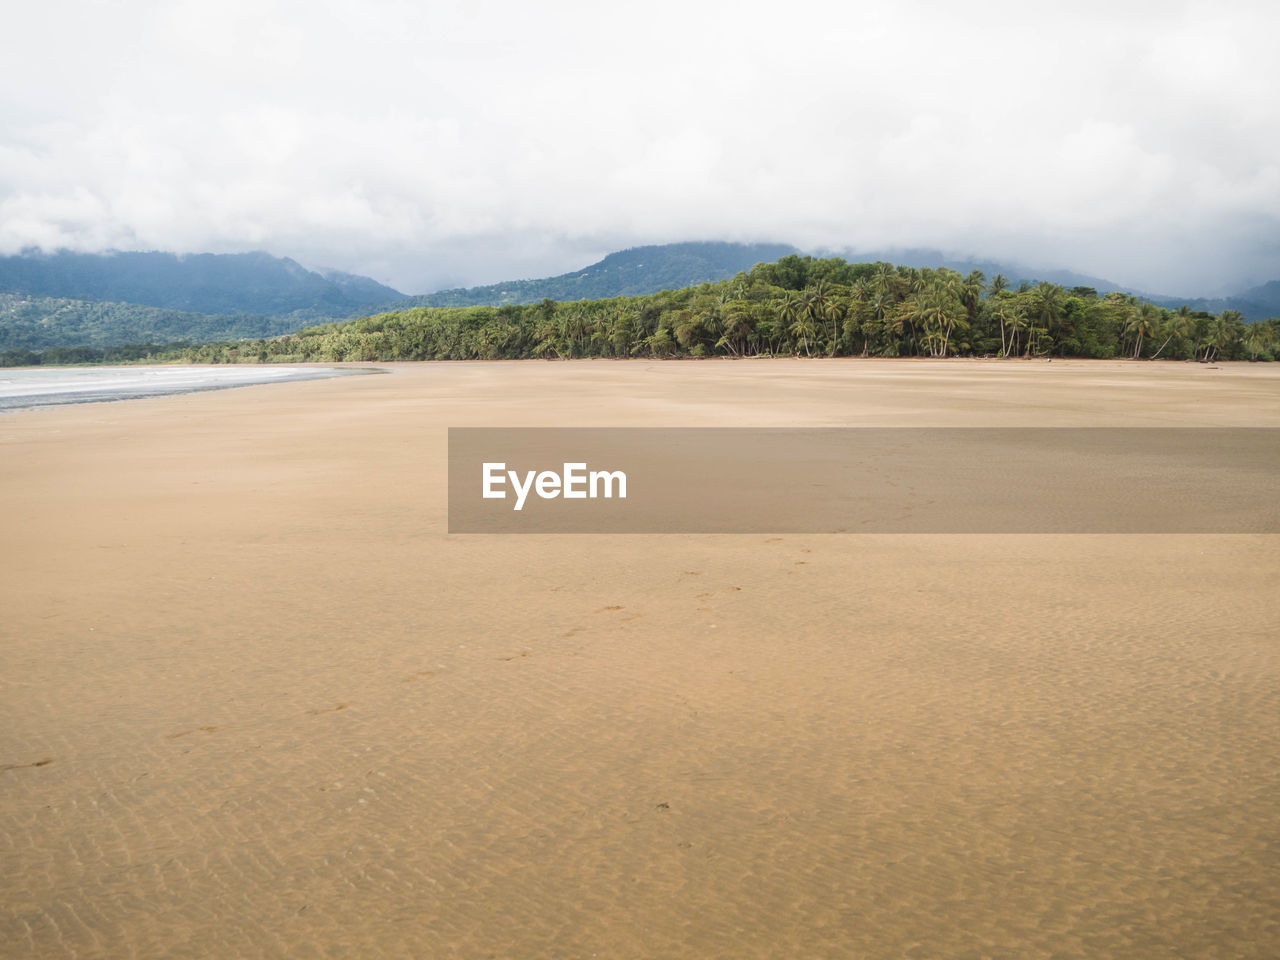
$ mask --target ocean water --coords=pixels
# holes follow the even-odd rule
[[[286,381],[324,378],[367,372],[362,369],[255,365],[237,366],[166,365],[162,366],[113,366],[0,369],[0,413],[62,404],[113,401]]]

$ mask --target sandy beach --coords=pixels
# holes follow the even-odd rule
[[[1280,538],[1275,535],[448,535],[447,428],[474,426],[814,427],[987,426],[1280,427],[1280,364],[766,360],[731,362],[535,362],[374,365],[390,373],[0,415],[0,676],[0,950],[6,957],[801,958],[1275,958],[1280,946]]]

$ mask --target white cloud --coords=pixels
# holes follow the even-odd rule
[[[0,250],[28,245],[213,250],[259,249],[373,275],[410,291],[568,270],[615,246],[690,238],[773,239],[808,245],[867,247],[925,245],[992,256],[1027,256],[1178,294],[1274,277],[1280,225],[1280,136],[1273,121],[1280,71],[1266,46],[1280,31],[1277,9],[1254,3],[895,4],[654,2],[643,4],[472,2],[53,2],[11,11],[13,42],[0,72]]]

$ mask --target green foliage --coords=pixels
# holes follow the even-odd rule
[[[35,350],[78,347],[105,348],[120,344],[163,343],[181,340],[200,341],[274,336],[296,329],[301,321],[288,318],[249,315],[213,316],[124,303],[86,301],[7,294],[0,294],[0,351],[18,349]]]
[[[324,275],[307,270],[292,260],[263,253],[178,255],[158,252],[124,252],[89,254],[60,251],[49,254],[34,252],[0,258],[0,290],[23,294],[29,297],[126,303],[199,314],[291,316],[302,319],[356,316],[403,295],[367,278],[336,272]]]
[[[1210,361],[1221,359],[1271,359],[1280,349],[1280,319],[1251,325],[1230,310],[1214,315],[1183,309],[1169,311],[1121,292],[1100,296],[1091,288],[1066,289],[1053,283],[1025,284],[1015,292],[998,276],[989,283],[979,270],[964,276],[950,269],[906,268],[887,263],[859,264],[790,255],[775,263],[759,264],[726,280],[641,296],[560,302],[545,297],[537,303],[394,310],[354,320],[326,323],[276,337],[155,347],[141,338],[128,358],[196,362],[315,362],[610,357],[687,358],[779,355],[852,356],[1132,357]],[[100,358],[61,347],[38,357],[22,344],[8,344],[0,362],[90,362]]]

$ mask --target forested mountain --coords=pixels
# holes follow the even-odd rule
[[[759,263],[770,262],[799,251],[787,244],[746,244],[719,242],[688,242],[636,247],[611,254],[595,264],[556,277],[533,280],[518,280],[485,286],[450,290],[409,298],[385,306],[396,309],[537,303],[541,300],[573,301],[621,296],[637,296],[726,279]]]
[[[274,339],[208,344],[168,352],[168,357],[193,362],[298,362],[610,357],[680,358],[764,356],[988,357],[1031,358],[1065,357],[1200,360],[1274,359],[1280,351],[1280,319],[1248,324],[1238,312],[1204,313],[1180,307],[1172,312],[1119,291],[1102,295],[1087,285],[1068,288],[1047,281],[1011,285],[1004,276],[898,266],[788,255],[775,263],[759,264],[727,280],[642,296],[563,302],[546,299],[533,305],[415,308],[311,328]]]
[[[1190,300],[1158,296],[1150,297],[1152,301],[1163,307],[1175,309],[1184,304],[1193,310],[1214,313],[1230,310],[1237,311],[1250,320],[1259,320],[1280,315],[1280,281],[1273,281],[1251,288],[1233,296],[1222,298],[1199,298]]]
[[[959,257],[946,254],[936,249],[922,248],[833,251],[827,255],[840,257],[850,262],[891,262],[899,266],[931,269],[946,268],[965,275],[977,270],[988,276],[1003,275],[1013,286],[1025,282],[1032,284],[1047,281],[1065,287],[1087,287],[1099,290],[1139,294],[1137,290],[1128,288],[1106,279],[1064,269],[1040,268],[976,257]]]
[[[26,296],[0,292],[0,351],[16,349],[39,350],[56,347],[110,347],[125,344],[159,344],[181,341],[200,342],[274,336],[298,330],[306,322],[294,317],[273,317],[257,315],[208,315],[123,303]]]
[[[685,243],[635,248],[615,253],[586,268],[558,277],[444,292],[373,307],[397,292],[365,277],[331,271],[322,275],[268,254],[176,256],[169,254],[28,254],[0,259],[0,352],[10,352],[9,364],[31,351],[70,348],[100,349],[126,345],[270,338],[297,331],[309,323],[372,314],[419,318],[430,327],[475,323],[506,343],[508,314],[422,314],[430,305],[504,307],[538,304],[561,319],[579,313],[592,318],[619,296],[651,312],[657,292],[670,291],[658,313],[664,317],[710,281],[724,302],[750,302],[755,335],[771,330],[772,339],[748,344],[689,341],[674,352],[709,355],[743,348],[767,353],[787,349],[789,330],[796,321],[794,304],[779,319],[766,316],[781,296],[760,289],[802,291],[822,281],[832,286],[842,319],[833,328],[837,353],[858,352],[840,334],[841,324],[855,322],[864,329],[869,272],[884,265],[796,255],[794,248],[776,244]],[[1074,330],[1044,327],[1045,335],[1033,337],[1037,352],[1086,356],[1120,355],[1131,346],[1112,326],[1140,301],[1148,301],[1162,316],[1239,318],[1232,323],[1280,316],[1280,280],[1224,300],[1200,300],[1144,296],[1125,290],[1099,297],[1112,283],[1066,271],[1032,271],[984,261],[948,259],[936,251],[904,251],[914,263],[895,266],[909,286],[940,275],[1002,277],[1000,297],[983,299],[989,312],[1011,296],[1028,311],[1032,296],[1016,288],[1057,289],[1071,310],[1112,311],[1111,333],[1093,341]],[[1009,350],[1009,343],[967,334],[947,342],[947,352],[996,353]],[[490,355],[492,346],[451,346],[435,342],[407,355],[441,357]],[[626,350],[600,354],[599,330],[590,355],[648,355],[630,339]],[[920,305],[915,290],[893,302],[894,316]],[[543,354],[566,355],[553,337],[540,339]],[[896,348],[908,354],[923,349],[921,341],[906,337]],[[872,337],[863,348],[872,353],[889,350],[889,341],[875,345]],[[1175,338],[1161,356],[1177,356],[1183,340]],[[53,289],[83,291],[77,296],[39,293]],[[325,348],[319,359],[335,359],[340,350]],[[895,323],[910,330],[912,318],[904,313]],[[961,318],[979,326],[987,314]],[[661,324],[644,334],[661,338]],[[134,302],[115,302],[106,298],[132,296]],[[278,354],[274,344],[263,349],[270,358]],[[567,355],[586,355],[579,343]],[[373,359],[388,359],[381,347]],[[1018,349],[1028,345],[1019,333]]]
[[[60,300],[99,301],[140,305],[197,314],[230,315],[240,314],[307,319],[357,316],[390,301],[402,299],[404,294],[367,278],[335,272],[325,275],[308,270],[291,259],[274,257],[266,253],[178,255],[158,252],[120,252],[89,254],[61,251],[53,253],[31,252],[0,258],[0,292]]]
[[[179,256],[165,253],[30,253],[0,258],[0,350],[90,347],[270,337],[299,329],[308,323],[423,305],[532,302],[549,297],[568,300],[654,292],[728,277],[759,262],[796,252],[792,247],[777,244],[685,243],[631,249],[612,254],[599,263],[563,276],[453,291],[406,299],[402,293],[362,276],[334,271],[312,272],[292,260],[263,253]]]

